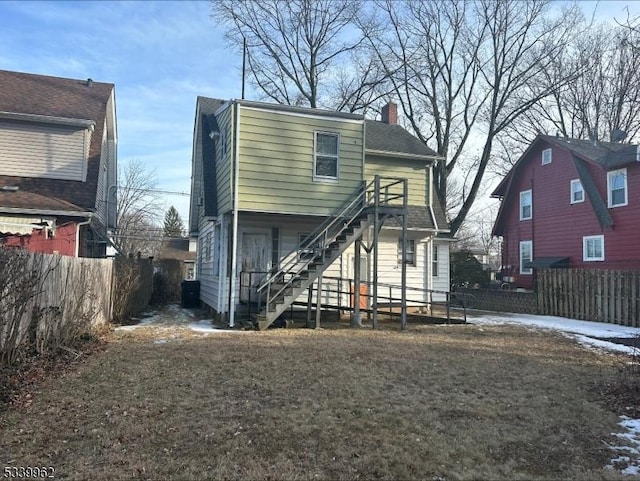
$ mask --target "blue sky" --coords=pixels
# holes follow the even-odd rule
[[[241,91],[240,67],[242,58],[226,46],[221,31],[211,19],[209,2],[140,1],[124,2],[78,1],[64,2],[24,1],[20,2],[0,1],[0,69],[84,79],[115,83],[119,142],[118,156],[121,164],[133,159],[141,160],[149,170],[155,170],[160,189],[188,192],[190,188],[190,166],[196,95],[223,98],[239,98]],[[637,14],[640,10],[640,2],[600,2],[597,6],[598,19],[626,18],[625,5]],[[166,196],[166,207],[174,203],[186,223],[188,216],[188,198],[183,196]],[[585,10],[594,11],[596,2],[584,2]]]
[[[226,48],[222,35],[210,17],[207,1],[191,2],[83,2],[10,2],[0,1],[0,69],[82,79],[89,78],[115,84],[119,144],[118,153],[120,164],[135,158],[141,161],[151,170],[155,169],[159,187],[171,191],[189,192],[193,125],[197,95],[225,98],[239,98],[241,93],[240,74],[241,58]],[[165,203],[176,205],[186,223],[188,216],[188,197],[167,195]]]

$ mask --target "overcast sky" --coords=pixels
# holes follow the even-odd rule
[[[114,83],[116,87],[116,102],[119,144],[118,153],[120,164],[135,159],[142,161],[150,170],[155,169],[159,185],[162,189],[189,193],[190,185],[190,167],[196,96],[200,95],[225,99],[239,98],[241,93],[240,56],[227,48],[220,32],[210,18],[209,2],[140,1],[126,2],[77,1],[65,2],[23,1],[19,2],[0,1],[0,69]],[[624,6],[628,3],[632,12],[640,13],[640,2],[600,2],[597,11],[600,18],[626,18]],[[188,216],[188,198],[184,196],[166,196],[166,205],[175,204],[186,223]],[[597,4],[585,1],[585,7],[592,11]]]

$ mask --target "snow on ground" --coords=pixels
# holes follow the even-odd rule
[[[588,321],[583,321],[559,317],[504,313],[483,313],[478,311],[467,315],[469,324],[488,325],[506,324],[527,326],[536,328],[557,330],[570,337],[574,338],[585,347],[592,348],[607,352],[614,352],[640,355],[639,349],[601,339],[622,338],[640,338],[640,328]],[[640,476],[640,420],[622,416],[620,424],[623,433],[611,433],[620,439],[620,445],[610,446],[615,454],[607,468],[619,470],[623,475]]]
[[[631,338],[640,337],[640,328],[590,321],[583,321],[560,317],[523,314],[499,313],[479,313],[468,313],[468,322],[472,324],[490,325],[503,324],[521,325],[560,331],[576,339],[585,346],[605,350],[631,354],[638,353],[636,348],[603,340],[602,338]]]
[[[621,416],[622,421],[618,424],[627,432],[619,433],[611,433],[615,436],[621,439],[621,445],[609,447],[619,454],[616,456],[606,468],[612,469],[616,469],[621,465],[625,467],[621,470],[621,474],[636,476],[640,475],[640,420],[629,418],[625,416]]]
[[[211,319],[202,319],[197,316],[195,311],[182,308],[178,305],[172,304],[155,311],[150,311],[143,314],[144,318],[137,323],[132,325],[116,327],[116,331],[131,331],[141,327],[179,328],[186,329],[207,335],[214,333],[235,332],[243,332],[241,331],[221,329],[214,326]],[[157,339],[154,343],[161,344],[167,341],[164,339]]]

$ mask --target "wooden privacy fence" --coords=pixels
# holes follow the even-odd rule
[[[570,269],[542,269],[537,272],[538,313],[543,314],[640,327],[640,270],[617,270],[572,268]]]
[[[94,259],[30,253],[19,250],[0,249],[0,364],[14,362],[22,348],[43,352],[68,345],[97,326],[106,324],[117,317],[123,318],[133,315],[146,307],[151,296],[153,270],[150,259]]]

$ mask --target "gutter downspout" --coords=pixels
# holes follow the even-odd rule
[[[240,125],[240,105],[235,101],[235,134],[234,138],[235,142],[234,165],[233,221],[232,234],[233,238],[232,245],[232,257],[230,277],[230,285],[229,308],[230,312],[229,323],[229,327],[235,327],[235,310],[236,294],[237,276],[236,278],[238,247],[238,212],[239,194],[238,190],[239,184],[239,147]]]
[[[81,227],[85,226],[90,224],[92,220],[92,215],[90,215],[88,219],[86,221],[76,224],[76,228],[75,249],[75,258],[79,257],[79,249],[80,235],[80,231]]]

